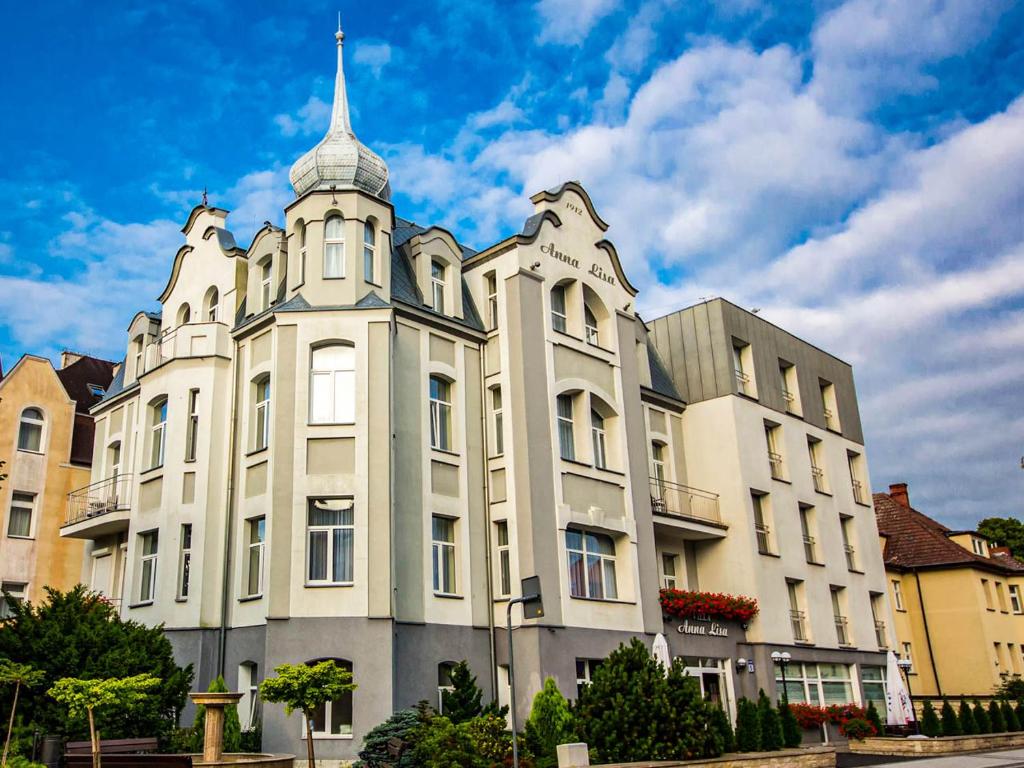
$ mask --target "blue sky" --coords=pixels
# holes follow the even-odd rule
[[[447,226],[477,248],[515,231],[530,212],[529,194],[569,178],[588,187],[641,294],[640,311],[651,318],[710,295],[726,296],[854,364],[875,489],[906,479],[914,504],[959,528],[987,515],[1021,515],[1024,491],[1024,213],[1024,2],[947,0],[758,3],[750,0],[560,0],[341,4],[346,34],[346,66],[355,132],[389,162],[398,215]],[[53,356],[64,346],[119,359],[133,311],[152,306],[166,279],[185,216],[207,186],[212,203],[232,210],[228,223],[243,244],[291,199],[288,166],[326,130],[333,81],[335,5],[206,2],[198,3],[68,3],[8,8],[4,58],[6,117],[0,124],[0,353],[7,368],[25,351]]]

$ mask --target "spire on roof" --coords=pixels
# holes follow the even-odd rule
[[[341,16],[338,12],[338,27],[335,35],[337,50],[337,64],[335,88],[331,122],[330,133],[344,132],[354,137],[351,126],[350,119],[343,65],[343,49],[344,33],[341,27]]]

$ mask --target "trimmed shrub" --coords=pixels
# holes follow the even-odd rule
[[[721,742],[721,748],[724,753],[736,752],[736,738],[731,724],[728,715],[721,706],[712,708],[710,727],[716,731]]]
[[[885,731],[880,715],[872,700],[870,701],[865,713],[865,719],[872,724],[878,735],[884,735]]]
[[[530,715],[525,725],[524,736],[525,743],[536,759],[537,767],[557,766],[556,748],[560,744],[575,741],[573,719],[568,703],[552,677],[547,677],[544,682],[542,690],[537,693],[533,700]]]
[[[778,712],[782,730],[783,746],[787,748],[794,748],[799,747],[802,741],[802,730],[793,711],[788,705],[784,699],[778,706]]]
[[[513,752],[511,734],[506,731],[507,724],[504,718],[494,714],[484,714],[465,723],[458,725],[458,729],[464,729],[477,754],[493,765],[504,765],[511,760]],[[524,757],[530,753],[527,748],[524,752]]]
[[[934,738],[942,735],[942,729],[937,715],[931,701],[926,701],[922,709],[921,718],[921,731],[923,735]]]
[[[783,742],[782,727],[778,713],[762,689],[759,693],[757,705],[761,731],[761,750],[766,751],[776,751],[782,748]]]
[[[941,719],[942,733],[943,736],[957,736],[962,735],[962,731],[959,720],[954,709],[948,700],[944,700],[942,706],[940,715]]]
[[[1007,732],[1016,732],[1021,730],[1021,726],[1016,713],[1012,705],[1007,701],[1003,701],[1001,705],[1005,727]]]
[[[413,709],[406,709],[395,712],[392,716],[369,731],[364,738],[363,745],[354,768],[418,768],[414,758],[414,740],[416,732],[422,722],[419,713]]]
[[[845,722],[841,728],[842,731],[847,738],[853,740],[861,740],[866,737],[875,735],[875,730],[871,723],[863,718],[853,718]]]
[[[962,735],[973,735],[978,733],[978,728],[977,723],[974,717],[973,709],[966,700],[962,700],[960,706],[958,716]]]
[[[1002,733],[1006,732],[1006,724],[1002,712],[1001,703],[994,699],[989,703],[988,712],[991,729],[991,733]]]
[[[973,712],[978,734],[988,734],[992,732],[992,727],[990,719],[987,712],[981,703],[976,700],[973,706]]]
[[[761,749],[761,726],[757,704],[745,698],[740,698],[737,703],[737,722],[735,735],[737,751],[742,752],[755,752]]]
[[[411,764],[421,768],[490,768],[490,763],[479,754],[465,724],[457,725],[444,716],[433,716],[421,724],[414,735],[413,760]]]

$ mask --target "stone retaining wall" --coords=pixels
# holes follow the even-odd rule
[[[836,764],[835,750],[831,747],[813,747],[811,748],[755,753],[731,753],[717,758],[689,761],[663,761],[611,764],[594,768],[698,768],[705,765],[711,768],[775,768],[835,768]]]
[[[849,748],[852,753],[900,756],[907,755],[939,755],[1010,748],[1024,746],[1024,732],[950,737],[918,738],[869,737],[859,741],[850,739]]]

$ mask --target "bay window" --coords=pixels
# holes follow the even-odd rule
[[[568,564],[570,595],[578,598],[617,599],[617,592],[615,561],[615,548],[613,540],[607,535],[575,529],[568,529],[565,534]]]
[[[445,379],[439,376],[430,376],[429,383],[430,446],[435,449],[447,451],[452,451],[452,417],[451,384]]]
[[[325,223],[324,253],[323,278],[345,278],[345,251],[344,220],[342,216],[335,214],[328,217]]]
[[[313,349],[311,357],[310,390],[310,423],[317,424],[353,423],[355,419],[355,351],[353,346],[341,344],[331,344]]]
[[[354,502],[350,499],[310,499],[307,514],[307,584],[326,584],[345,585],[353,583],[354,535]]]
[[[456,565],[455,520],[435,515],[432,519],[432,559],[433,589],[435,593],[448,595],[456,594]]]

